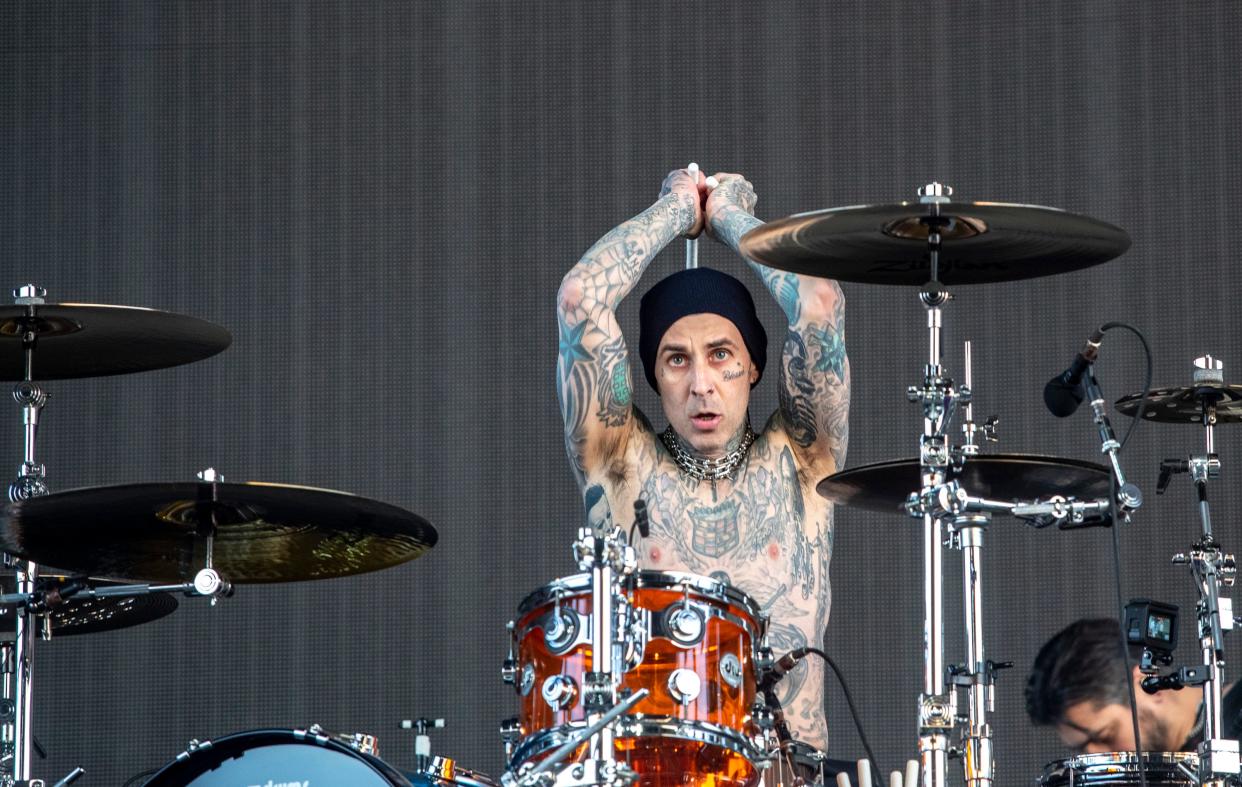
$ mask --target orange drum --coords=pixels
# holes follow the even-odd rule
[[[618,611],[618,618],[628,621],[629,641],[619,670],[623,670],[619,695],[645,687],[651,693],[615,726],[617,758],[636,771],[643,787],[699,785],[706,787],[750,787],[760,780],[756,762],[763,759],[761,733],[750,716],[756,698],[754,652],[761,638],[759,608],[750,596],[718,580],[687,573],[642,571],[631,577],[627,608]],[[529,595],[520,606],[513,630],[517,658],[510,677],[521,699],[518,740],[510,765],[515,769],[540,758],[569,739],[575,728],[585,727],[584,678],[591,666],[590,631],[591,597],[590,574],[579,574],[551,583]]]

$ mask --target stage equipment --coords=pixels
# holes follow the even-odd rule
[[[1107,523],[1111,501],[1097,496],[1107,483],[1109,469],[1044,457],[1001,456],[998,462],[981,461],[982,470],[972,470],[983,442],[996,440],[995,418],[980,427],[973,422],[969,367],[966,385],[957,386],[944,368],[941,349],[942,311],[951,298],[948,285],[1011,281],[1074,271],[1110,260],[1130,247],[1126,232],[1108,223],[1047,207],[990,202],[953,202],[951,188],[934,182],[920,189],[917,203],[836,208],[799,214],[755,228],[742,239],[744,256],[782,270],[845,281],[919,287],[919,299],[928,316],[928,357],[921,385],[909,386],[907,398],[921,407],[924,418],[918,458],[845,471],[826,478],[818,488],[829,500],[906,513],[923,521],[924,582],[923,691],[919,699],[919,743],[922,787],[945,787],[953,734],[958,726],[957,687],[968,690],[966,724],[959,734],[966,787],[992,787],[995,778],[992,733],[987,714],[993,712],[996,670],[1009,665],[988,660],[983,647],[982,537],[994,513],[1023,517],[1040,526]],[[942,555],[946,532],[951,546],[962,549],[966,662],[947,666],[943,652]],[[967,407],[962,445],[950,444],[949,425],[961,405]],[[1001,466],[1041,482],[1028,485],[1002,477]],[[904,493],[895,489],[891,476],[910,480]],[[1077,494],[1097,495],[1084,501]]]

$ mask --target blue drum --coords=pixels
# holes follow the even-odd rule
[[[192,746],[163,768],[145,783],[145,787],[326,787],[333,785],[356,787],[411,787],[411,781],[368,751],[368,741],[373,742],[368,736],[339,736],[313,727],[307,730],[271,729],[242,732]]]

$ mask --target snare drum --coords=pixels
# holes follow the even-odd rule
[[[1088,754],[1053,762],[1046,766],[1038,783],[1042,787],[1120,786],[1125,787],[1141,785],[1135,755],[1132,751]],[[1146,784],[1152,787],[1177,786],[1195,784],[1195,779],[1189,778],[1177,765],[1182,765],[1192,773],[1196,772],[1198,765],[1197,753],[1189,752],[1144,752]]]
[[[410,782],[399,772],[365,750],[374,739],[367,736],[338,736],[313,727],[308,730],[271,729],[243,732],[195,745],[178,756],[145,783],[143,787],[243,787],[247,785],[349,785],[353,787],[411,787]]]
[[[628,644],[622,665],[621,691],[645,688],[651,693],[616,725],[616,755],[638,773],[643,787],[663,787],[691,782],[726,787],[749,787],[759,781],[755,762],[763,758],[759,731],[750,715],[756,697],[754,650],[761,638],[759,607],[748,595],[723,582],[690,573],[641,571],[631,577],[632,589],[627,592]],[[537,760],[564,742],[586,723],[582,680],[591,667],[590,640],[591,589],[589,574],[579,574],[551,583],[529,595],[520,605],[513,629],[517,661],[512,678],[520,698],[519,740],[510,761],[513,769]]]

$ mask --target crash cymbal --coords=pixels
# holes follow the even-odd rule
[[[93,598],[82,594],[72,596],[51,607],[47,613],[52,637],[93,633],[130,627],[155,620],[170,614],[178,608],[177,598],[168,592],[152,592],[144,595],[118,598],[114,597]],[[13,634],[17,612],[13,608],[0,608],[0,638]],[[70,578],[62,577],[40,577],[38,585],[41,591],[64,587]],[[113,586],[121,583],[92,579],[86,584],[95,588]],[[7,592],[13,592],[14,581],[7,577],[4,583]]]
[[[1031,455],[992,454],[969,457],[959,472],[949,472],[947,480],[958,480],[970,495],[1001,501],[1030,500],[1056,494],[1081,500],[1108,497],[1110,492],[1110,474],[1105,466],[1083,461]],[[905,512],[904,506],[909,495],[921,487],[919,460],[911,458],[866,465],[832,474],[818,483],[817,492],[834,503],[884,513]]]
[[[189,316],[135,307],[91,304],[59,303],[29,307],[22,305],[0,305],[0,380],[13,381],[25,379],[24,335],[32,331],[36,337],[32,377],[38,381],[124,374],[164,368],[200,360],[221,352],[231,344],[231,334],[220,326]],[[29,317],[28,308],[34,309],[34,317]]]
[[[206,564],[210,543],[213,567],[230,583],[259,583],[309,580],[356,574],[387,568],[419,557],[436,544],[437,532],[425,519],[394,506],[336,491],[278,484],[185,482],[140,484],[72,490],[0,505],[0,549],[37,562],[83,574],[172,582],[187,581]]]
[[[1169,423],[1202,423],[1202,402],[1210,399],[1216,402],[1216,424],[1242,422],[1242,385],[1231,385],[1220,383],[1201,383],[1191,386],[1153,389],[1148,393],[1144,420]],[[1122,397],[1114,403],[1119,413],[1135,418],[1143,396],[1141,392]]]
[[[991,202],[946,202],[939,205],[942,243],[939,261],[939,281],[946,285],[998,282],[1059,274],[1099,264],[1125,253],[1131,242],[1125,230],[1099,220],[1048,207]],[[853,206],[798,214],[759,226],[742,238],[743,255],[781,270],[851,282],[922,286],[930,279],[927,237],[932,215],[928,205],[904,202],[891,205]]]

